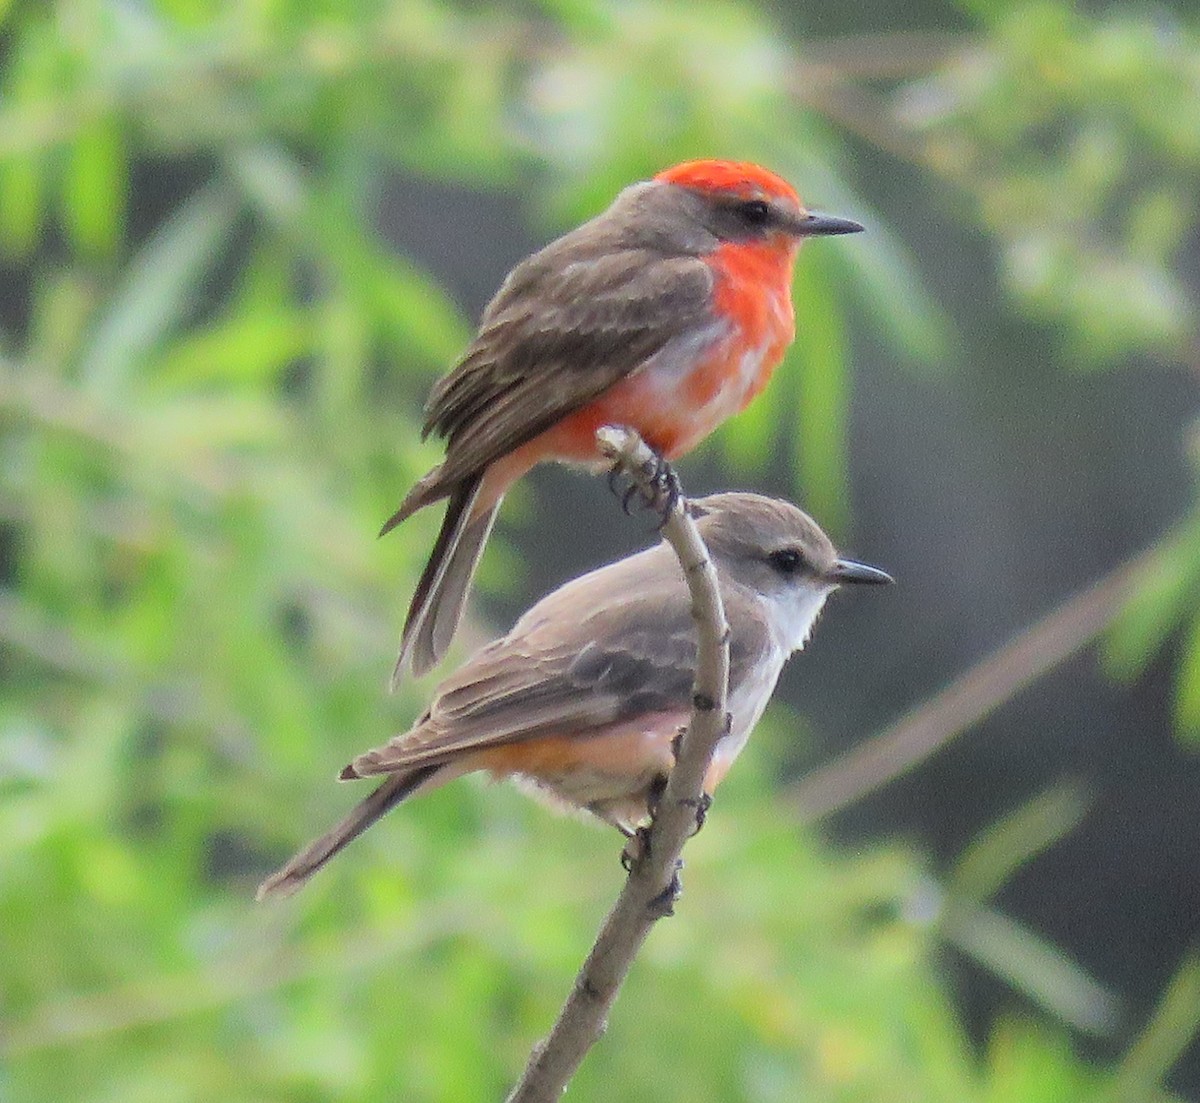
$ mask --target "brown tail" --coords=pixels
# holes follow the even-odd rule
[[[412,487],[400,505],[381,527],[378,536],[383,537],[414,513],[428,505],[441,499],[450,496],[451,492],[442,480],[442,466],[438,465],[428,472]]]
[[[499,499],[478,516],[473,516],[483,480],[481,474],[461,484],[451,493],[443,523],[429,560],[416,586],[402,633],[400,651],[392,676],[392,687],[396,686],[406,666],[410,665],[415,675],[423,675],[443,657],[458,625],[477,566],[500,504]]]
[[[442,768],[439,763],[391,775],[331,830],[312,842],[261,883],[256,894],[258,901],[273,896],[286,896],[298,891],[316,871],[377,820],[420,787]]]

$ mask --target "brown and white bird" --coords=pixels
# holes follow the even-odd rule
[[[583,809],[629,834],[647,818],[652,797],[674,765],[673,739],[689,718],[697,647],[689,593],[675,553],[662,543],[569,582],[534,605],[505,636],[484,647],[440,685],[428,710],[409,731],[355,758],[341,773],[342,780],[382,776],[385,781],[332,830],[309,845],[260,886],[259,897],[294,892],[332,856],[400,801],[475,771],[521,781],[566,806]],[[805,644],[829,593],[842,584],[881,584],[892,580],[879,569],[839,557],[828,538],[811,518],[789,503],[752,494],[726,493],[692,501],[690,507],[713,560],[730,630],[729,733],[719,742],[704,785],[710,795],[740,752],[770,698],[786,658]]]
[[[409,663],[418,676],[441,660],[456,629],[479,557],[507,488],[542,460],[597,465],[596,429],[607,424],[631,427],[665,460],[683,455],[762,391],[793,338],[792,269],[799,246],[809,237],[853,233],[863,228],[850,220],[809,213],[787,181],[756,165],[707,159],[678,165],[623,190],[607,210],[516,265],[484,312],[478,334],[456,367],[435,386],[426,407],[423,434],[446,439],[446,459],[417,482],[382,530],[383,534],[423,507],[447,499],[444,522],[409,606],[393,683]]]

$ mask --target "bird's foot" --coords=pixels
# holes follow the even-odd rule
[[[646,470],[646,475],[653,490],[653,497],[643,496],[647,507],[660,515],[660,527],[666,524],[682,497],[682,488],[679,478],[671,464],[663,457],[656,453],[651,467]]]
[[[623,512],[628,516],[632,513],[631,505],[636,497],[641,496],[645,501],[645,495],[636,481],[630,481],[628,486],[623,486],[623,480],[626,478],[622,462],[617,462],[609,471],[607,478],[607,484],[610,491],[619,501]]]
[[[680,874],[683,867],[683,860],[677,860],[669,882],[662,891],[648,902],[647,907],[654,919],[662,918],[674,915],[674,905],[682,893],[682,885]]]
[[[623,868],[626,872],[631,872],[634,866],[650,854],[650,835],[648,826],[643,826],[626,835],[626,844],[622,851],[620,860]]]
[[[643,480],[633,482],[627,487],[622,486],[623,468],[621,463],[615,464],[608,473],[607,482],[610,490],[620,501],[623,510],[627,515],[631,513],[634,500],[640,498],[643,507],[652,510],[660,515],[660,527],[666,522],[682,497],[681,484],[672,466],[661,456],[656,453],[643,470]]]
[[[705,824],[708,812],[712,804],[712,795],[703,791],[697,801],[687,800],[683,802],[686,806],[694,808],[695,820],[695,826],[691,836],[698,834]]]

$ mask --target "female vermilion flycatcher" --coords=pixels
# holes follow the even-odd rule
[[[354,759],[340,774],[344,780],[380,775],[387,779],[337,826],[303,850],[260,886],[258,897],[291,893],[355,837],[403,799],[477,770],[523,780],[566,805],[581,808],[630,834],[647,817],[651,800],[674,764],[673,739],[690,717],[697,644],[688,589],[674,551],[662,543],[568,583],[531,608],[506,636],[485,647],[440,686],[428,710],[410,731]],[[744,745],[773,692],[785,659],[805,644],[828,594],[840,584],[889,583],[890,577],[875,567],[840,558],[816,522],[789,503],[742,492],[697,499],[689,504],[715,566],[730,632],[729,731],[719,742],[703,787],[710,795]]]
[[[684,454],[761,391],[795,335],[791,285],[794,258],[804,237],[858,232],[863,228],[853,221],[808,213],[787,181],[753,164],[708,160],[679,164],[624,190],[607,210],[517,265],[484,312],[478,334],[456,367],[435,386],[427,404],[423,432],[446,438],[446,458],[417,483],[382,529],[381,536],[423,506],[448,498],[445,520],[410,604],[393,681],[409,662],[419,676],[441,659],[455,631],[482,550],[507,487],[544,459],[597,465],[595,431],[605,423],[632,427],[665,460]]]

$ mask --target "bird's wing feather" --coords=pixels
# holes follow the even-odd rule
[[[486,312],[478,335],[457,367],[436,386],[427,405],[424,432],[448,438],[448,449],[439,479],[450,482],[482,469],[583,406],[624,377],[635,372],[675,340],[711,329],[715,338],[719,328],[710,315],[713,273],[700,257],[668,256],[644,248],[628,248],[598,255],[559,256],[546,249],[517,267]]]
[[[695,632],[685,584],[672,552],[662,546],[580,578],[546,598],[526,614],[509,635],[484,648],[442,685],[428,712],[413,729],[355,760],[353,767],[360,774],[376,774],[441,761],[460,753],[556,734],[585,737],[634,716],[689,709],[696,654]],[[731,690],[739,684],[768,643],[766,626],[758,618],[741,616],[731,642]]]

